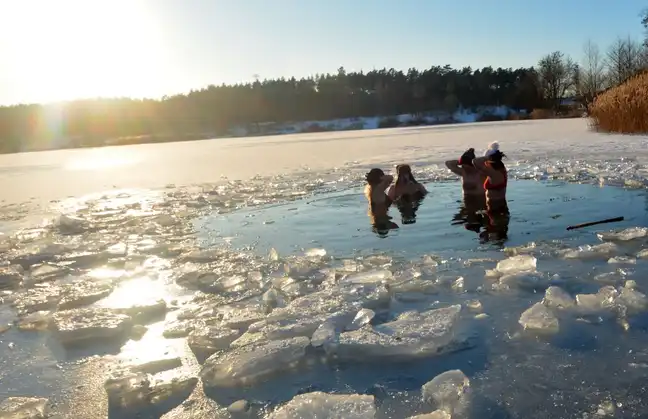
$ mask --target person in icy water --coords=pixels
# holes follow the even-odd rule
[[[426,188],[416,180],[412,173],[410,165],[405,164],[401,164],[396,166],[397,177],[395,183],[391,185],[387,193],[389,199],[393,201],[401,214],[401,219],[403,224],[412,224],[416,222],[416,212],[427,192]]]
[[[502,160],[506,155],[499,150],[499,145],[496,141],[489,145],[484,156],[473,160],[474,167],[485,175],[484,187],[486,199],[486,208],[487,222],[486,229],[481,235],[483,240],[506,240],[508,231],[510,216],[506,198],[508,175],[507,170]]]
[[[486,177],[485,173],[475,168],[473,161],[476,157],[474,148],[468,148],[458,160],[449,160],[445,162],[447,168],[461,178],[464,200],[470,206],[482,204],[484,200],[484,184]]]
[[[400,164],[396,166],[396,171],[397,175],[395,183],[390,186],[387,195],[392,201],[396,201],[404,197],[410,200],[419,200],[427,194],[426,188],[415,179],[410,166],[406,164]]]
[[[508,176],[506,168],[502,160],[506,155],[499,150],[499,145],[496,141],[490,144],[483,157],[473,159],[473,164],[476,170],[483,174],[485,177],[483,184],[486,199],[487,209],[494,209],[506,207],[506,196]]]
[[[374,231],[381,236],[385,236],[390,229],[398,228],[398,225],[390,221],[391,217],[387,214],[393,200],[384,192],[393,181],[393,176],[387,175],[379,168],[372,168],[366,175],[366,179],[367,185],[365,186],[364,193],[369,205],[369,209],[368,213]]]

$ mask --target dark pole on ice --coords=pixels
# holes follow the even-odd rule
[[[572,230],[580,228],[601,224],[624,221],[624,217],[615,217],[617,218],[613,218],[597,221],[579,224],[567,227],[567,230]]]

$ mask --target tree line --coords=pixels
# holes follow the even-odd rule
[[[603,90],[621,83],[633,75],[648,68],[648,43],[642,43],[630,38],[619,38],[603,52],[592,42],[586,42],[581,60],[577,61],[559,51],[552,52],[541,58],[535,67],[513,69],[488,67],[477,69],[466,67],[457,70],[448,65],[421,70],[413,68],[407,70],[383,69],[349,72],[342,66],[334,74],[321,74],[298,79],[294,77],[254,81],[233,85],[212,85],[184,94],[166,96],[159,100],[122,98],[82,100],[56,105],[24,105],[0,107],[0,153],[48,148],[94,146],[103,145],[117,138],[130,137],[142,142],[168,139],[203,138],[226,135],[231,128],[239,126],[252,127],[268,122],[282,123],[343,118],[408,114],[419,115],[434,111],[452,112],[460,108],[499,106],[530,112],[535,109],[560,110],[563,98],[574,97],[586,106]],[[642,24],[648,29],[648,13],[643,13]]]

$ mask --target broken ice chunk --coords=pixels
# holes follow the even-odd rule
[[[367,324],[369,324],[374,317],[376,313],[372,310],[368,309],[360,309],[350,325],[346,327],[346,331],[351,331],[359,329]]]
[[[125,408],[132,407],[147,402],[150,390],[150,385],[149,376],[143,372],[134,372],[126,370],[116,372],[114,376],[107,379],[104,385],[108,398],[110,404]]]
[[[500,277],[498,282],[492,286],[495,289],[509,289],[518,288],[524,290],[532,290],[541,289],[547,286],[548,279],[541,273],[533,271],[524,271],[510,274],[506,274]]]
[[[609,259],[608,262],[610,264],[636,264],[637,262],[635,258],[631,258],[624,256],[617,256]]]
[[[38,311],[53,310],[57,307],[60,297],[61,288],[56,286],[46,286],[44,287],[37,287],[30,289],[23,293],[18,294],[19,298],[14,299],[14,303],[16,308],[20,314],[26,314]]]
[[[353,284],[375,284],[384,282],[393,278],[393,275],[391,271],[385,269],[376,270],[368,271],[350,275],[343,279],[342,283]]]
[[[479,300],[475,299],[472,299],[474,300],[469,300],[465,302],[466,307],[473,311],[482,311],[483,307],[482,308],[482,304]]]
[[[615,302],[620,305],[627,307],[630,311],[642,311],[648,309],[648,297],[644,294],[631,288],[623,288],[619,294]]]
[[[20,397],[9,397],[0,404],[0,418],[5,419],[45,419],[49,417],[50,405],[48,399],[44,398]]]
[[[530,255],[518,255],[510,257],[499,262],[496,267],[496,271],[503,275],[536,270],[537,260],[534,256]]]
[[[112,292],[113,288],[111,284],[88,281],[78,281],[71,285],[62,289],[61,296],[58,307],[59,310],[66,310],[76,308],[94,303],[106,297]]]
[[[178,320],[174,321],[165,323],[164,331],[162,333],[164,337],[169,339],[187,337],[194,329],[194,323],[190,321],[182,320]]]
[[[612,307],[616,298],[617,298],[618,294],[617,290],[611,286],[604,286],[595,294],[580,294],[576,295],[577,307],[582,311],[593,312]]]
[[[41,264],[43,265],[33,266],[30,271],[29,280],[32,283],[38,283],[48,281],[63,276],[67,273],[66,269],[55,265],[45,264]]]
[[[427,403],[433,404],[438,408],[449,413],[451,415],[464,413],[469,406],[469,397],[470,381],[461,370],[449,370],[437,376],[422,387],[422,392],[423,400]]]
[[[313,334],[311,340],[311,345],[314,347],[318,347],[333,344],[337,336],[337,333],[335,325],[332,321],[328,320],[319,326]]]
[[[418,313],[405,313],[396,320],[376,326],[372,328],[367,327],[354,331],[342,333],[339,338],[339,342],[335,352],[340,359],[353,359],[361,361],[391,357],[406,359],[434,355],[452,351],[462,348],[467,344],[466,340],[458,336],[455,332],[461,309],[461,305],[454,305],[449,307]]]
[[[176,397],[186,398],[192,393],[198,382],[198,377],[185,373],[178,375],[174,371],[169,371],[164,373],[154,376],[149,385],[149,393],[148,397],[151,404],[159,404]]]
[[[559,323],[558,319],[542,302],[538,302],[531,307],[522,314],[519,320],[520,325],[522,325],[525,330],[531,330],[547,332],[557,332],[559,329]]]
[[[166,300],[160,299],[160,300],[139,304],[122,307],[116,307],[111,309],[117,313],[124,314],[132,318],[133,322],[140,324],[149,322],[154,319],[164,315],[167,310]]]
[[[9,265],[11,266],[0,267],[0,289],[15,289],[21,286],[23,279],[23,271],[21,265]]]
[[[53,319],[53,326],[57,337],[64,346],[105,339],[111,339],[119,337],[128,332],[132,326],[132,319],[127,315],[115,313],[109,309],[91,308],[85,308],[83,309],[76,309],[59,312],[54,314]]]
[[[229,352],[222,354],[218,352],[207,359],[200,373],[203,384],[209,387],[237,387],[247,385],[270,376],[284,372],[299,363],[304,357],[306,347],[310,344],[310,340],[304,336],[284,340],[268,342],[264,344],[250,345],[236,348]]]
[[[544,304],[548,307],[561,308],[569,308],[574,307],[576,303],[573,297],[561,288],[557,286],[551,286],[546,290],[544,299],[543,300]]]
[[[313,258],[322,257],[326,256],[327,252],[325,249],[321,248],[313,248],[305,251],[305,256]]]
[[[443,410],[435,410],[435,411],[431,413],[418,415],[410,417],[406,419],[451,419],[451,415],[447,412]]]
[[[272,287],[261,296],[263,301],[269,309],[273,309],[279,307],[285,307],[287,303],[287,298],[279,291],[273,288]]]
[[[644,227],[632,227],[619,231],[613,231],[597,233],[598,238],[603,241],[628,241],[641,238],[645,238],[648,234],[648,228]]]
[[[188,336],[187,343],[196,356],[202,358],[206,358],[220,350],[224,350],[229,348],[232,342],[241,336],[241,331],[238,330],[225,328],[221,326],[209,326],[205,327],[200,327],[192,331]]]
[[[243,414],[249,411],[250,407],[250,403],[246,400],[238,400],[229,405],[227,409],[228,412],[233,415],[238,415]]]
[[[247,300],[242,302],[220,307],[216,310],[222,314],[222,323],[223,327],[233,329],[246,329],[253,323],[257,322],[265,318],[266,314],[266,307],[263,301],[251,300]]]
[[[17,326],[19,330],[30,331],[44,331],[49,328],[51,319],[51,315],[49,311],[37,311],[29,314],[21,318],[18,322]]]
[[[177,355],[171,354],[164,355],[129,366],[129,369],[134,372],[141,372],[149,374],[153,374],[177,368],[182,366],[182,361]]]
[[[562,252],[562,257],[566,259],[593,259],[608,258],[618,252],[618,246],[611,242],[604,243],[592,246],[587,245],[574,249],[568,249]]]
[[[330,419],[374,419],[376,412],[373,396],[354,394],[349,395],[339,394],[333,394],[321,392],[312,392],[298,395],[269,415],[268,419],[301,419],[305,418]]]

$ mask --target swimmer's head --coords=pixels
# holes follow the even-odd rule
[[[396,183],[408,182],[416,182],[416,181],[412,173],[411,168],[409,165],[405,164],[400,164],[396,166],[396,169],[397,179]]]
[[[497,169],[501,169],[505,167],[502,161],[502,159],[506,157],[504,153],[499,150],[499,142],[494,142],[489,144],[488,148],[484,154],[484,155],[488,157],[488,162],[493,168]]]
[[[459,159],[457,164],[464,166],[473,166],[472,162],[476,157],[474,148],[469,148],[469,149],[465,151]]]
[[[376,185],[381,182],[381,181],[385,174],[384,173],[382,169],[378,168],[373,168],[365,176],[367,184],[372,185]]]

